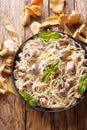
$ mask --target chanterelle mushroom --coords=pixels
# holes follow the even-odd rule
[[[8,90],[7,89],[5,82],[5,80],[1,75],[0,77],[0,93],[2,94],[6,94],[4,93]]]
[[[34,5],[42,5],[43,0],[33,0],[29,5],[29,6]]]
[[[0,92],[1,94],[5,94],[6,92],[10,92],[17,96],[17,94],[13,88],[12,87],[10,83],[3,77],[2,76],[0,73]]]
[[[77,13],[74,9],[71,14],[70,14],[68,18],[70,22],[70,23],[75,24],[79,22],[80,20],[80,15],[81,14]]]
[[[3,56],[9,54],[15,54],[13,53],[17,50],[18,46],[18,45],[15,41],[11,40],[8,40],[4,41],[2,49],[0,52],[0,56]]]
[[[62,13],[63,13],[64,3],[65,0],[50,0],[50,7],[54,12],[59,14]]]
[[[40,30],[40,25],[42,25],[38,22],[33,22],[30,27],[33,34],[37,34]]]
[[[2,77],[2,72],[5,66],[6,65],[2,65],[0,68],[0,93],[2,94],[6,94],[4,93],[8,90],[7,89],[5,82],[5,78]]]
[[[81,27],[77,29],[73,35],[74,38],[76,38],[84,43],[86,43],[87,45],[87,22],[86,22],[80,26]],[[82,34],[83,34],[83,35],[82,36]]]
[[[8,52],[14,53],[15,52],[17,48],[17,44],[12,40],[8,40],[6,41],[5,41],[3,46],[5,47],[3,48],[6,48],[10,51]]]
[[[79,29],[79,33],[82,33],[87,40],[87,22],[84,23],[84,25],[83,23]]]
[[[8,91],[14,94],[15,95],[17,95],[15,91],[12,87],[11,84],[6,80],[8,79],[5,79],[2,75],[3,71],[5,67],[5,64],[3,64],[0,68],[0,93],[3,94],[4,94]]]
[[[24,9],[25,14],[22,22],[22,25],[25,26],[28,24],[30,16],[36,16],[34,15],[39,16],[41,16],[42,10],[41,6],[43,1],[44,0],[34,0],[31,4],[27,5]]]
[[[33,11],[28,7],[26,6],[24,9],[25,14],[22,22],[22,25],[25,26],[27,25],[29,21],[30,15],[34,15]]]

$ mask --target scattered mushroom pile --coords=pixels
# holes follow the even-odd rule
[[[86,43],[87,45],[87,22],[84,23],[77,29],[73,35],[73,37],[77,38],[78,39],[84,43]]]
[[[44,29],[45,28],[49,27],[50,26],[59,26],[63,27],[64,31],[65,32],[70,35],[74,37],[75,38],[76,38],[84,43],[86,43],[87,45],[87,22],[86,22],[83,24],[78,28],[76,30],[74,33],[71,32],[68,26],[68,24],[75,24],[79,23],[80,19],[80,17],[81,17],[79,13],[78,13],[74,10],[72,11],[70,15],[64,13],[65,0],[50,0],[50,9],[57,14],[55,15],[57,16],[52,16],[45,18],[45,21],[41,23],[40,23],[36,21],[33,22],[30,26],[32,33],[35,34]],[[24,26],[28,24],[29,23],[28,20],[30,17],[31,16],[41,16],[42,12],[41,8],[43,1],[44,0],[33,0],[33,2],[29,4],[29,5],[24,8],[25,14],[24,18],[22,22],[22,26],[23,24]],[[35,5],[36,10],[33,10],[31,9],[34,9],[31,7],[34,7]],[[33,11],[31,13],[31,11],[31,10]]]
[[[12,69],[11,71],[12,66],[12,62],[14,54],[19,46],[20,44],[19,40],[18,42],[18,37],[16,32],[14,28],[6,16],[4,20],[4,21],[6,29],[7,29],[12,38],[3,42],[0,42],[0,57],[4,58],[2,57],[6,56],[7,57],[3,59],[6,59],[4,63],[1,65],[0,70],[0,93],[3,94],[4,94],[9,91],[10,92],[16,95],[16,94],[15,90],[14,90],[9,82],[4,76],[4,74],[11,75]]]
[[[73,12],[69,15],[65,14],[64,13],[59,15],[60,16],[55,15],[57,16],[50,16],[44,19],[46,20],[42,23],[41,24],[37,22],[36,21],[32,23],[30,27],[32,32],[33,32],[33,34],[37,33],[41,30],[47,27],[52,26],[58,25],[64,27],[65,32],[66,32],[71,35],[73,34],[69,31],[67,24],[75,24],[79,22],[80,18],[80,14],[79,14],[75,11],[71,11]],[[35,29],[36,27],[36,33],[35,31],[34,27]]]

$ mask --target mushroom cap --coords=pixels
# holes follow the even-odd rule
[[[22,10],[25,12],[29,13],[29,15],[34,15],[33,11],[31,10],[29,6],[24,6],[26,7]]]
[[[12,40],[6,40],[4,43],[3,47],[8,49],[10,53],[11,52],[12,53],[16,51],[17,47],[17,44]]]
[[[36,5],[42,5],[43,1],[44,0],[33,0],[33,2],[32,2],[27,6]]]
[[[37,34],[40,30],[40,25],[42,25],[38,22],[37,21],[33,22],[30,26],[31,30],[33,34]]]
[[[26,12],[30,14],[28,15],[35,16],[33,15],[41,16],[42,10],[40,6],[36,5],[31,5],[33,6],[27,6],[23,9],[25,13]]]
[[[80,20],[80,15],[81,14],[77,13],[74,9],[71,14],[70,14],[68,18],[70,22],[70,23],[75,24],[79,22]]]
[[[50,0],[50,7],[54,12],[59,14],[62,13],[63,13],[64,3],[65,0]]]

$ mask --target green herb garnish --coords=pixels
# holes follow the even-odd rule
[[[48,95],[52,94],[48,89],[47,94]]]
[[[22,91],[19,91],[20,95],[31,105],[34,106],[38,106],[38,104],[34,98],[26,92]]]
[[[61,77],[58,77],[57,79],[57,83],[58,85],[61,84],[61,79],[62,81]]]
[[[83,95],[87,88],[87,74],[84,74],[84,75],[81,79],[79,83],[78,90],[81,95]]]
[[[42,82],[46,81],[47,79],[48,81],[49,76],[50,78],[51,73],[55,71],[59,66],[59,60],[58,60],[54,62],[47,70],[44,74],[42,78]]]
[[[48,40],[53,39],[55,40],[61,38],[61,37],[60,33],[55,31],[48,30],[45,32],[40,32],[38,35],[38,37],[46,41],[50,41]]]

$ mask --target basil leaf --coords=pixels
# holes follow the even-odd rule
[[[38,104],[34,98],[26,92],[22,91],[19,91],[20,95],[31,105],[34,106],[38,106]]]
[[[48,40],[53,39],[55,40],[61,38],[61,37],[60,33],[55,31],[48,30],[45,32],[40,32],[38,35],[38,37],[46,41],[50,41]]]
[[[81,79],[79,83],[78,90],[78,92],[82,95],[83,95],[87,88],[87,74],[84,74],[84,75]]]
[[[50,67],[51,68],[48,68],[46,72],[44,74],[42,78],[42,82],[46,81],[46,79],[47,81],[53,71],[55,71],[59,66],[59,60],[57,60],[57,61],[53,63]]]
[[[47,95],[51,95],[52,94],[48,89],[47,94]]]
[[[29,101],[29,104],[33,106],[38,106],[37,101],[36,103],[35,99],[33,99]]]

